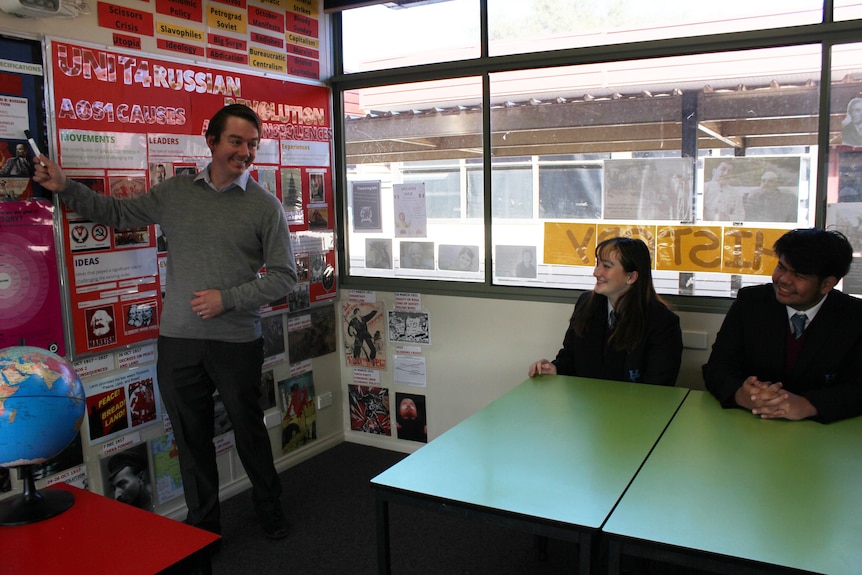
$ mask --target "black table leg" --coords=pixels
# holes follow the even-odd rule
[[[389,513],[388,502],[379,492],[376,497],[376,514],[377,538],[378,575],[391,575],[389,527]]]

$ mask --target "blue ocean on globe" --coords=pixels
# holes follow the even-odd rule
[[[0,466],[38,465],[57,455],[73,441],[80,428],[85,412],[85,395],[80,379],[71,364],[63,358],[44,349],[26,346],[0,349]]]

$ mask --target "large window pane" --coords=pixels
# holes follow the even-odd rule
[[[499,284],[591,288],[592,254],[587,248],[605,236],[623,234],[639,236],[649,243],[655,255],[657,289],[664,294],[728,295],[745,283],[762,283],[765,273],[760,255],[783,230],[814,222],[808,208],[814,197],[819,100],[820,49],[817,45],[500,73],[491,74],[492,173],[494,282]],[[511,187],[501,183],[508,158],[532,158],[533,178],[529,193],[536,208],[530,216],[515,218],[497,208],[506,204]],[[529,259],[535,254],[535,273],[522,276],[515,271],[522,257]]]
[[[489,55],[521,53],[619,43],[782,27],[820,22],[822,18],[822,0],[726,0],[719,2],[712,0],[649,0],[494,0],[489,2]]]
[[[440,218],[459,219],[461,215],[463,199],[462,172],[459,160],[449,160],[441,162],[415,162],[405,163],[402,167],[402,175],[404,183],[416,183],[424,186],[426,210],[428,218]]]
[[[448,0],[441,2],[406,2],[402,5],[387,3],[348,10],[342,12],[344,71],[349,73],[465,59],[479,57],[480,51],[479,0]]]
[[[539,169],[539,194],[540,216],[544,218],[569,219],[579,219],[600,218],[602,209],[602,164],[598,162],[587,164],[556,162],[548,162]]]
[[[524,162],[495,162],[492,172],[492,187],[495,193],[492,211],[495,217],[508,218],[533,218],[533,169],[529,158]],[[484,194],[483,170],[471,170],[468,174],[468,184],[477,196]]]
[[[862,251],[862,44],[848,44],[834,47],[832,54],[832,91],[830,105],[830,143],[827,191],[827,224],[843,232],[853,246],[855,255],[850,273],[843,279],[843,291],[862,295],[862,260],[859,256]]]
[[[862,18],[862,4],[857,0],[834,0],[834,18],[836,21]]]
[[[476,103],[481,101],[481,81],[477,77],[455,81],[418,83],[365,89],[345,94],[345,143],[348,167],[348,233],[349,275],[484,282],[484,216],[482,154],[482,115],[478,106],[454,105],[450,99]]]

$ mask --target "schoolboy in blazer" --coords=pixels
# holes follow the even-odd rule
[[[741,407],[762,418],[807,419],[829,422],[862,414],[862,301],[833,288],[850,269],[853,250],[845,236],[838,231],[813,228],[792,230],[777,240],[774,249],[779,259],[772,276],[772,284],[741,288],[718,333],[709,360],[702,368],[706,387],[725,407]],[[806,315],[804,329],[794,334],[791,317],[801,312]]]

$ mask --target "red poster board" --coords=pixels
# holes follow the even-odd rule
[[[71,176],[84,181],[99,192],[119,196],[145,193],[161,173],[169,177],[184,169],[199,170],[210,161],[204,137],[209,118],[222,106],[240,102],[254,109],[263,120],[262,139],[252,175],[281,201],[292,233],[332,234],[334,208],[332,191],[330,93],[327,87],[177,61],[56,41],[50,46],[58,160]],[[62,221],[66,244],[65,256],[74,336],[74,356],[96,353],[156,338],[161,304],[156,226],[133,230],[106,230],[64,209]],[[312,302],[334,297],[334,275],[328,274],[318,288],[311,287]],[[316,255],[334,264],[333,241],[323,241]],[[150,323],[135,323],[142,308]],[[296,253],[306,253],[307,246],[295,246]]]

